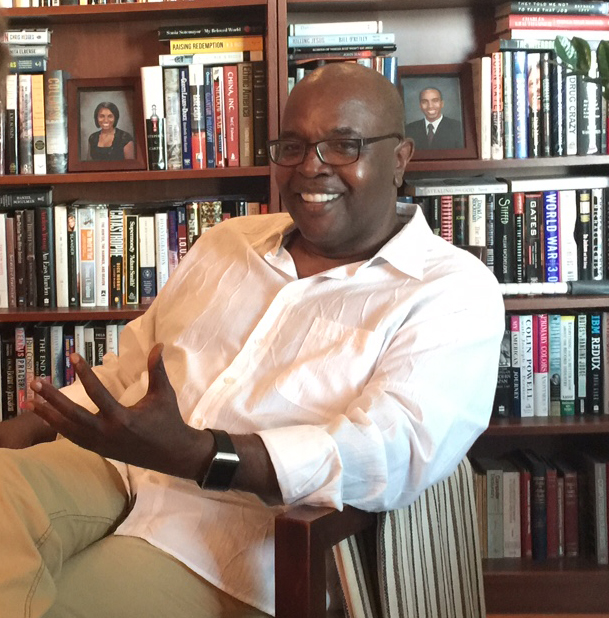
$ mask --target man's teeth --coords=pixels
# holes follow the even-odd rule
[[[306,202],[315,202],[317,203],[322,202],[326,202],[330,201],[339,197],[339,194],[324,194],[320,193],[316,194],[302,193],[301,195],[302,199]]]

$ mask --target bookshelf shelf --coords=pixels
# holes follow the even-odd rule
[[[504,298],[505,309],[509,312],[519,312],[532,311],[539,312],[562,311],[589,310],[594,309],[603,310],[609,310],[609,296],[600,295],[596,296],[543,295],[532,295],[530,296],[517,296]]]
[[[547,417],[523,418],[492,418],[489,428],[485,431],[484,437],[531,436],[547,436],[595,434],[609,434],[609,417],[603,415],[601,416]]]
[[[51,322],[55,321],[68,322],[75,322],[89,320],[129,320],[137,318],[144,313],[147,307],[142,306],[117,309],[118,308],[101,307],[62,309],[24,308],[16,311],[3,309],[0,310],[0,323],[5,324],[27,322]]]

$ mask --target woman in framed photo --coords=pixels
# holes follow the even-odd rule
[[[95,161],[118,161],[131,159],[135,158],[135,151],[133,135],[117,127],[120,116],[119,108],[112,101],[102,101],[96,107],[94,113],[94,123],[99,130],[91,134],[88,139],[88,159]]]

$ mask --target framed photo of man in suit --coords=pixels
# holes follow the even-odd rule
[[[469,63],[448,65],[403,66],[398,68],[401,90],[405,108],[406,122],[405,135],[413,139],[415,143],[414,159],[425,160],[450,159],[476,159],[478,155],[476,139],[471,70]]]

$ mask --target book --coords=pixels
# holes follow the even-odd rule
[[[148,170],[167,170],[167,148],[164,103],[163,76],[163,66],[145,66],[140,69],[145,122],[146,126],[146,139],[148,159]]]
[[[455,195],[453,198],[453,244],[462,247],[468,245],[468,232],[467,228],[468,218],[468,196],[464,195]]]
[[[606,253],[605,236],[604,232],[606,223],[605,204],[605,189],[591,189],[591,234],[592,260],[592,280],[601,280],[605,278],[605,269]]]
[[[525,259],[526,281],[530,283],[543,281],[544,274],[543,270],[543,258],[542,237],[543,227],[542,223],[543,211],[543,197],[541,192],[529,192],[524,194],[525,224]]]
[[[68,145],[68,132],[67,93],[66,89],[69,76],[65,70],[50,70],[45,73],[44,82],[46,149],[46,158],[47,172],[50,174],[67,173]]]
[[[25,28],[21,29],[9,29],[4,32],[3,37],[3,42],[9,44],[26,44],[31,45],[38,44],[50,44],[51,40],[51,32],[53,31],[48,28]]]
[[[383,22],[380,20],[362,20],[358,21],[330,22],[289,24],[288,29],[288,36],[303,36],[333,34],[352,34],[379,33],[383,33]]]
[[[502,52],[494,52],[491,56],[492,71],[491,78],[492,91],[491,100],[491,158],[494,160],[499,160],[504,158],[504,102],[503,83],[504,79],[503,66],[503,62],[504,58]]]
[[[169,42],[171,54],[178,55],[200,53],[208,53],[252,51],[263,51],[264,47],[264,37],[260,35],[244,35],[242,36],[220,37],[210,37],[186,39],[171,39]]]
[[[585,535],[584,541],[588,549],[596,559],[597,563],[604,565],[609,563],[608,529],[607,518],[607,461],[603,456],[590,452],[581,452],[581,469],[585,476],[585,482],[583,487],[585,498],[585,507],[582,511],[582,529]]]
[[[154,223],[155,235],[154,239],[155,253],[156,283],[156,290],[157,295],[167,282],[169,275],[169,257],[168,234],[168,216],[166,211],[161,212],[155,212],[154,217]]]
[[[109,220],[109,248],[110,268],[109,303],[111,307],[121,308],[123,306],[124,294],[124,257],[123,253],[124,245],[124,221],[125,217],[123,207],[118,205],[110,205],[108,212]]]
[[[577,254],[578,276],[579,280],[592,280],[592,247],[591,243],[592,239],[591,204],[591,193],[589,189],[576,189],[577,221],[575,231],[575,239],[577,246]]]
[[[16,282],[17,308],[22,308],[26,306],[26,293],[27,289],[26,272],[26,245],[25,222],[25,210],[19,209],[14,211],[15,264]]]
[[[504,30],[496,33],[498,37],[509,39],[554,39],[558,36],[564,36],[570,39],[576,37],[591,41],[599,41],[603,39],[606,31],[595,29],[572,29],[564,30],[560,29],[526,28],[512,28],[514,29]]]
[[[8,298],[8,305],[9,309],[17,309],[16,267],[15,242],[15,221],[14,216],[7,215],[5,222],[6,243],[7,261],[7,276]]]
[[[239,115],[238,119],[239,129],[239,155],[240,165],[244,167],[253,166],[254,154],[253,115],[253,99],[252,66],[250,62],[240,62],[237,66],[238,100],[238,107]]]
[[[609,16],[605,15],[580,15],[542,13],[538,14],[510,14],[495,20],[496,32],[501,32],[506,30],[523,29],[550,30],[605,30],[609,29]]]
[[[9,298],[8,265],[7,242],[6,228],[7,213],[0,213],[0,309],[9,309]]]
[[[65,308],[69,307],[69,285],[68,262],[68,229],[67,208],[67,204],[58,204],[54,206],[54,238],[55,242],[53,248],[55,260],[55,272],[56,306],[59,308]]]
[[[528,51],[526,55],[527,95],[528,102],[527,123],[528,128],[527,147],[528,157],[535,158],[541,156],[541,57],[539,52]]]
[[[549,282],[556,283],[561,280],[560,273],[559,239],[558,223],[559,221],[558,208],[558,191],[546,191],[542,193],[543,198],[543,213],[542,217],[543,225],[543,238],[544,248],[543,257],[544,281]]]
[[[139,261],[140,303],[144,305],[150,304],[155,298],[157,293],[156,286],[156,269],[155,246],[155,233],[154,216],[148,215],[140,215],[138,219]]]
[[[577,155],[577,148],[579,131],[578,122],[579,113],[578,106],[578,95],[579,81],[577,76],[566,70],[565,77],[565,143],[565,155]]]
[[[31,75],[32,90],[31,94],[32,98],[32,121],[33,167],[34,173],[43,175],[47,173],[46,157],[46,144],[45,111],[44,84],[45,79],[42,74]]]
[[[26,336],[25,327],[21,326],[16,326],[14,330],[15,362],[15,377],[17,409],[17,414],[20,415],[27,398],[26,351]]]
[[[171,170],[177,170],[182,169],[182,148],[181,125],[180,81],[179,68],[175,67],[168,67],[163,70],[164,88],[164,98],[166,121],[167,161],[167,168]]]
[[[513,395],[511,357],[511,317],[506,314],[504,333],[501,344],[499,360],[497,384],[493,405],[493,416],[500,417],[508,417],[512,415],[512,399]]]
[[[587,355],[588,346],[587,339],[587,315],[579,312],[576,316],[575,331],[576,342],[575,351],[576,391],[575,414],[582,415],[586,414],[587,391],[587,372],[588,368]]]
[[[226,118],[225,114],[224,93],[224,74],[223,67],[211,67],[213,88],[213,106],[214,128],[214,136],[215,154],[214,159],[215,163],[214,167],[218,168],[226,166],[226,139],[225,124]]]
[[[52,192],[52,188],[48,187],[31,187],[18,189],[3,188],[0,194],[0,207],[10,209],[52,205],[53,201]]]
[[[522,409],[523,355],[522,349],[523,341],[520,319],[520,315],[510,315],[510,326],[511,338],[510,336],[511,352],[512,398],[512,413],[514,417],[520,418]]]
[[[514,192],[543,191],[549,191],[553,190],[558,191],[578,189],[604,188],[609,187],[609,178],[606,176],[559,176],[553,177],[550,176],[546,177],[514,177],[506,180],[510,190]]]
[[[585,378],[587,380],[586,389],[586,409],[589,413],[597,415],[603,413],[603,378],[604,370],[603,366],[602,341],[602,314],[598,312],[594,312],[584,316],[587,318],[587,329],[586,338],[587,342],[586,359],[587,360]]]
[[[214,87],[213,68],[207,65],[204,69],[205,124],[206,132],[206,166],[209,168],[216,168],[217,135],[216,118],[215,108],[216,104],[214,92]]]
[[[95,208],[90,205],[81,205],[76,209],[77,217],[77,227],[79,235],[79,265],[78,276],[80,297],[79,301],[80,307],[91,307],[95,306],[97,296],[96,292],[95,235]]]
[[[34,173],[33,153],[33,131],[32,108],[32,76],[28,74],[18,74],[18,123],[19,135],[18,150],[19,174],[25,175]]]
[[[463,195],[497,193],[504,193],[508,191],[508,183],[491,177],[483,176],[475,177],[434,178],[410,179],[405,179],[404,190],[405,194],[415,197],[423,196],[448,195]]]
[[[2,353],[1,359],[3,371],[2,372],[3,385],[2,392],[2,420],[7,420],[18,415],[16,383],[15,362],[15,343],[14,338],[8,338],[3,336],[1,339]]]
[[[551,146],[551,152],[552,156],[563,156],[566,151],[566,74],[565,66],[563,62],[560,58],[556,57],[550,64],[550,86],[551,94],[550,98]]]
[[[576,15],[609,15],[609,3],[602,1],[591,1],[587,0],[583,2],[575,0],[571,0],[556,2],[545,0],[512,0],[499,4],[495,8],[495,17],[511,14],[548,14],[553,16],[557,14]]]
[[[226,158],[228,167],[237,167],[240,165],[239,146],[239,121],[238,98],[238,74],[236,65],[226,65],[223,67],[224,75],[224,103],[226,126],[225,124],[226,144]]]
[[[543,313],[533,315],[533,365],[534,387],[533,391],[534,399],[533,407],[535,416],[544,417],[549,416],[550,404],[550,386],[549,363],[549,333],[548,314]]]
[[[576,319],[574,315],[561,315],[561,330],[560,334],[561,348],[560,398],[561,406],[561,416],[571,416],[575,415],[576,382],[575,345],[575,321]]]
[[[26,209],[24,218],[25,222],[25,264],[26,292],[26,307],[34,307],[38,306],[38,287],[37,283],[38,275],[37,252],[36,243],[36,226],[35,222],[36,216],[36,209]]]
[[[56,266],[55,255],[55,234],[54,207],[50,206],[35,208],[36,248],[36,261],[38,270],[37,277],[38,292],[37,296],[39,306],[46,308],[57,308],[57,297],[56,290],[57,280],[55,270]]]
[[[184,38],[217,37],[252,35],[262,35],[265,31],[264,24],[237,24],[215,25],[204,24],[198,25],[190,25],[160,26],[158,30],[158,40],[161,41]]]
[[[486,247],[486,197],[484,194],[476,195],[468,195],[467,202],[467,214],[468,218],[467,225],[467,244],[471,246],[477,246]]]
[[[18,75],[7,75],[5,79],[5,95],[4,108],[5,122],[4,145],[4,172],[8,175],[17,174],[19,169],[18,154],[19,137],[18,116],[18,100],[19,96],[18,79]]]
[[[564,487],[563,515],[564,525],[564,556],[569,557],[577,557],[579,554],[579,532],[578,477],[577,470],[570,464],[560,459],[554,458],[554,462],[556,466],[558,477],[563,479]]]
[[[139,246],[138,225],[139,215],[135,213],[127,211],[125,214],[125,222],[124,227],[125,245],[124,251],[125,259],[125,305],[135,305],[139,304]]]
[[[110,269],[109,242],[109,221],[108,206],[105,204],[99,204],[95,206],[95,216],[94,231],[95,237],[94,244],[95,266],[95,292],[96,306],[103,307],[109,307]]]
[[[577,75],[577,107],[578,111],[577,122],[577,155],[590,155],[600,153],[601,143],[601,86],[595,81],[584,80],[583,76]],[[590,57],[590,66],[588,77],[592,80],[596,79],[598,75],[598,66],[596,54],[592,53]]]
[[[80,275],[80,267],[79,246],[80,236],[77,223],[77,207],[73,204],[67,205],[67,256],[68,278],[68,301],[70,307],[78,307],[80,299],[79,285]]]
[[[395,33],[354,33],[352,34],[338,34],[316,35],[294,36],[288,36],[288,49],[295,48],[305,48],[318,47],[339,46],[370,45],[395,44]]]
[[[192,164],[193,169],[204,169],[206,166],[206,133],[204,107],[204,69],[202,65],[190,65],[188,68],[188,73],[190,100],[190,133]]]
[[[522,418],[535,416],[534,377],[534,347],[533,324],[533,316],[530,314],[520,315],[520,335],[521,371],[520,375],[521,389],[521,402],[520,415]]]
[[[509,193],[497,193],[496,198],[495,239],[495,251],[494,249],[495,260],[494,273],[500,283],[509,283],[514,281],[515,243],[515,225],[513,201],[513,194]]]
[[[188,238],[187,229],[186,210],[185,206],[181,205],[176,208],[176,222],[177,228],[178,250],[178,263],[185,257],[188,250]]]
[[[41,74],[46,71],[48,62],[46,57],[36,56],[21,56],[9,60],[9,73],[20,74]]]
[[[326,54],[334,56],[340,56],[344,54],[356,53],[366,51],[372,52],[371,56],[389,54],[398,50],[396,44],[379,44],[363,44],[341,45],[324,45],[314,46],[292,47],[289,48],[288,58],[295,60],[303,58],[311,59],[315,57],[323,59]]]
[[[491,157],[491,144],[492,140],[491,133],[492,93],[492,64],[490,55],[471,60],[473,86],[475,95],[474,100],[475,115],[476,119],[479,151],[479,157],[483,160],[489,160]]]
[[[254,165],[259,166],[268,165],[268,158],[266,146],[266,142],[268,137],[268,109],[267,92],[266,69],[265,62],[252,62],[252,86],[253,108],[253,125]]]
[[[561,316],[558,314],[550,314],[548,317],[548,344],[549,396],[550,400],[549,407],[549,416],[557,417],[561,416],[561,390],[560,386],[561,374]]]
[[[561,190],[559,193],[559,250],[561,281],[574,281],[578,279],[578,246],[576,241],[575,232],[577,223],[578,213],[576,190]]]
[[[550,52],[544,51],[540,53],[540,78],[541,82],[540,99],[540,131],[541,137],[540,152],[540,156],[544,157],[548,157],[552,155],[552,105],[551,101],[552,97],[551,77],[552,67],[552,60]]]
[[[175,55],[169,54],[162,54],[158,56],[159,64],[164,67],[180,67],[192,64],[201,64],[211,66],[217,65],[232,64],[250,61],[260,61],[264,60],[264,51],[232,51],[234,52],[200,53]]]
[[[488,558],[504,558],[504,546],[503,497],[503,474],[502,465],[500,461],[494,458],[486,457],[473,457],[472,464],[477,471],[484,476],[486,483],[486,501],[487,507],[486,511],[487,535],[487,554]]]
[[[179,82],[180,114],[181,144],[182,169],[192,169],[193,165],[192,156],[191,123],[190,97],[189,71],[188,67],[179,67]]]
[[[513,105],[514,125],[514,150],[515,158],[520,159],[528,158],[528,95],[527,72],[526,64],[527,58],[527,52],[523,51],[515,51],[512,55],[513,61],[512,73],[513,77],[513,91],[514,101]]]
[[[513,194],[514,220],[514,246],[515,250],[514,263],[515,268],[514,276],[516,284],[525,282],[525,266],[526,262],[525,243],[525,206],[524,193],[518,192]]]
[[[503,515],[503,558],[520,558],[522,549],[521,544],[521,517],[520,494],[520,473],[517,467],[507,459],[500,459],[499,464],[502,471],[502,495],[503,503],[502,507]]]
[[[554,45],[555,39],[551,38],[531,39],[499,38],[488,43],[485,47],[485,53],[488,54],[499,51],[535,50],[546,50],[550,51],[554,50]]]

